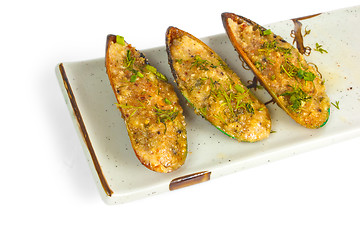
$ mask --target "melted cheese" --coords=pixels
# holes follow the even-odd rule
[[[325,84],[313,67],[309,65],[297,49],[280,37],[272,33],[264,35],[259,27],[251,24],[239,18],[235,21],[230,18],[227,19],[230,30],[235,37],[238,44],[247,55],[260,73],[261,77],[262,83],[268,91],[274,95],[279,105],[296,121],[302,125],[311,128],[317,128],[323,125],[327,121],[329,113],[330,102],[325,90]],[[298,76],[300,70],[312,76],[311,81],[307,81],[303,78]],[[299,93],[303,94],[305,100],[300,100]],[[297,91],[298,95],[293,94]]]
[[[170,41],[170,52],[172,61],[172,67],[176,74],[175,78],[182,93],[195,109],[196,113],[200,114],[224,133],[240,141],[254,142],[267,138],[270,132],[271,124],[269,113],[265,105],[258,101],[241,82],[239,78],[224,62],[220,57],[207,46],[199,40],[187,34],[173,34],[173,38]]]
[[[186,126],[182,108],[179,104],[178,98],[170,84],[158,78],[153,71],[149,71],[144,57],[130,45],[126,44],[125,46],[115,43],[111,43],[108,48],[107,71],[117,99],[119,108],[125,121],[128,133],[135,152],[141,162],[150,169],[160,172],[170,172],[177,169],[184,163],[187,153],[187,147]]]

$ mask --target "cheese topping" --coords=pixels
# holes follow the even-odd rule
[[[325,90],[325,84],[313,67],[309,65],[299,51],[279,36],[272,33],[271,30],[265,30],[256,25],[250,23],[239,18],[235,19],[227,18],[228,25],[238,44],[247,55],[252,63],[261,75],[262,83],[269,92],[275,96],[280,106],[284,108],[293,119],[302,125],[311,128],[317,128],[322,126],[327,121],[329,113],[330,102]]]
[[[162,172],[170,172],[178,168],[184,163],[187,153],[187,139],[186,134],[185,121],[182,108],[179,104],[178,99],[171,84],[166,82],[166,78],[153,67],[147,64],[146,59],[129,44],[110,43],[108,47],[107,71],[118,102],[117,106],[120,110],[125,121],[130,139],[135,152],[141,162],[147,167],[155,171]]]
[[[195,112],[201,115],[226,134],[240,141],[254,142],[268,137],[270,132],[271,123],[268,111],[265,105],[259,102],[242,83],[239,78],[225,63],[220,57],[207,46],[194,37],[180,30],[173,28],[173,34],[169,36],[169,43],[172,67],[175,73],[175,79],[183,95],[190,103],[195,108]]]

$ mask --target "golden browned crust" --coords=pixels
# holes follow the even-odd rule
[[[117,105],[125,122],[130,140],[135,153],[141,163],[151,170],[159,172],[171,172],[179,168],[184,163],[187,153],[187,141],[186,126],[182,108],[171,84],[168,83],[166,77],[160,73],[153,67],[148,64],[143,54],[138,51],[125,41],[117,42],[115,35],[109,35],[107,39],[105,64],[107,73],[112,87],[118,103]]]
[[[239,78],[212,49],[191,34],[174,27],[169,27],[166,34],[166,44],[169,61],[170,66],[176,82],[183,95],[194,108],[196,113],[201,115],[220,130],[229,136],[241,141],[254,142],[267,138],[270,134],[271,124],[269,113],[265,105],[258,101],[255,97],[242,83]]]
[[[309,65],[299,51],[279,36],[250,20],[232,13],[223,13],[222,16],[223,23],[230,40],[236,50],[260,81],[264,87],[283,110],[298,123],[308,128],[318,128],[323,126],[327,122],[329,115],[330,102],[325,90],[324,82],[312,66]]]

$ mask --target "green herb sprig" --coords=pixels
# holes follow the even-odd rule
[[[335,103],[331,102],[332,105],[339,110],[340,110],[339,101],[335,101]]]
[[[323,46],[317,43],[316,44],[316,48],[313,50],[320,52],[321,54],[326,53],[327,53],[329,52],[321,47]]]
[[[262,45],[260,49],[258,49],[258,51],[263,52],[270,53],[271,51],[275,51],[283,53],[288,55],[291,54],[291,48],[282,47],[278,46],[278,42],[277,40],[274,40],[270,41],[265,41]]]
[[[159,122],[163,123],[165,127],[164,135],[166,133],[167,127],[166,122],[169,121],[173,121],[177,116],[179,112],[175,106],[172,110],[167,110],[161,109],[156,105],[154,108],[156,116],[157,116]]]
[[[199,56],[197,54],[194,58],[194,61],[192,63],[190,68],[191,68],[195,67],[200,69],[201,70],[209,70],[209,68],[207,67],[216,68],[217,66],[213,64],[209,61],[205,59],[203,59]]]
[[[137,101],[139,102],[141,106],[134,106],[126,104],[116,104],[116,106],[124,109],[136,109],[130,114],[129,118],[133,116],[139,109],[144,109],[145,107],[145,106],[141,101]]]
[[[299,110],[303,105],[304,104],[311,99],[311,96],[310,96],[304,92],[301,88],[291,86],[293,90],[292,91],[288,91],[280,95],[283,96],[289,96],[290,107],[293,111],[298,112]]]
[[[211,93],[216,99],[221,100],[224,102],[220,105],[223,106],[227,106],[227,107],[232,115],[235,116],[235,111],[236,111],[242,108],[248,112],[253,114],[254,112],[254,108],[253,108],[251,103],[249,102],[242,102],[242,101],[249,90],[245,90],[241,85],[237,84],[236,83],[233,87],[236,91],[232,91],[232,87],[231,83],[229,86],[229,90],[224,90],[223,86],[218,83],[217,81],[213,81],[213,79],[209,79],[211,80]]]
[[[284,61],[282,65],[281,63],[281,72],[285,73],[291,78],[298,77],[296,78],[302,79],[306,82],[310,81],[311,82],[315,81],[316,75],[309,71],[306,71],[301,68],[295,66],[295,65],[288,61]]]
[[[130,82],[135,82],[137,78],[138,77],[144,77],[144,75],[139,71],[134,69],[135,58],[132,54],[130,50],[127,50],[126,58],[124,60],[124,64],[127,69],[133,73],[133,74],[130,78]]]
[[[298,69],[297,73],[297,77],[301,79],[303,79],[307,82],[308,81],[313,82],[316,77],[316,75],[311,72],[308,72],[301,69]]]

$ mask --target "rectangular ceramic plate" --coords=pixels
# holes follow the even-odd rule
[[[324,127],[314,130],[304,128],[296,123],[275,104],[267,104],[272,120],[272,133],[268,139],[255,143],[240,143],[226,136],[200,117],[196,115],[178,92],[187,122],[188,142],[188,154],[185,164],[177,171],[167,174],[153,172],[142,166],[133,152],[121,114],[115,105],[116,101],[105,70],[104,58],[80,62],[62,63],[58,65],[56,71],[65,99],[78,130],[88,159],[103,198],[109,204],[121,203],[194,184],[234,172],[332,143],[360,135],[360,34],[356,31],[360,22],[360,6],[321,14],[315,17],[298,20],[303,24],[302,31],[311,30],[310,34],[304,37],[304,45],[313,49],[307,60],[316,64],[326,82],[327,91],[332,103],[339,101],[340,110],[331,105],[330,119]],[[241,78],[245,82],[253,79],[253,73],[244,69],[226,34],[216,35],[201,39],[217,52]],[[154,66],[174,83],[167,61],[165,46],[157,48],[141,50]],[[264,26],[292,43],[291,32],[295,27],[292,19]],[[271,99],[265,90],[258,89],[253,93],[265,102]],[[317,42],[329,53],[320,53],[314,50]],[[131,42],[136,47],[136,41]]]

